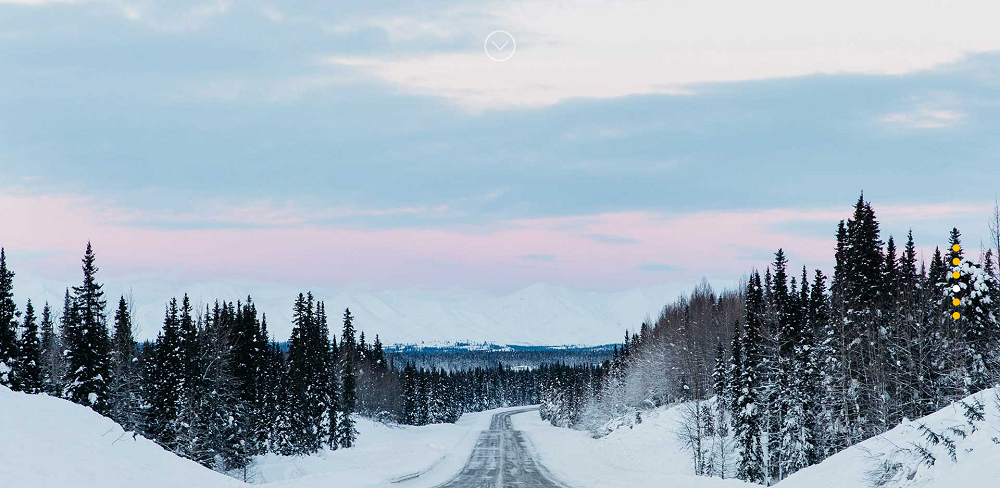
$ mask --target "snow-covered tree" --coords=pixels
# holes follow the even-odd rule
[[[18,312],[13,296],[13,281],[14,273],[7,268],[5,249],[0,248],[0,385],[12,387],[16,384],[18,350],[17,345]]]
[[[134,337],[132,315],[124,296],[121,296],[114,317],[114,328],[112,337],[111,360],[111,380],[109,386],[109,416],[121,425],[125,430],[134,430],[141,422],[141,382],[138,357],[138,346]]]
[[[18,365],[17,385],[20,390],[29,393],[38,393],[42,391],[43,384],[42,380],[41,353],[35,310],[30,300],[28,300],[25,310],[18,348],[19,352]]]
[[[765,476],[761,437],[761,414],[758,402],[758,391],[760,387],[760,377],[758,371],[761,365],[761,339],[760,334],[763,327],[763,288],[760,281],[760,274],[754,272],[747,286],[746,297],[744,331],[741,342],[742,346],[742,363],[736,389],[737,398],[734,413],[734,429],[741,457],[737,471],[737,477],[743,480],[763,484]]]
[[[73,320],[67,324],[65,337],[68,366],[66,382],[66,397],[76,403],[89,406],[100,413],[106,414],[109,406],[108,384],[110,372],[110,342],[106,320],[106,301],[104,297],[103,286],[96,281],[97,268],[95,255],[89,241],[81,264],[84,276],[82,285],[73,288],[73,303],[74,313]]]
[[[339,447],[350,448],[355,444],[357,433],[352,415],[355,411],[357,398],[356,393],[357,383],[355,362],[357,357],[353,319],[349,309],[344,310],[343,331],[340,345],[342,354],[341,361],[341,399],[339,412],[340,416],[337,427]],[[426,413],[422,416],[426,420]]]

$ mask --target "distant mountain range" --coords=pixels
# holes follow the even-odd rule
[[[666,285],[615,292],[582,291],[542,284],[536,284],[506,295],[493,295],[477,291],[455,290],[412,290],[366,291],[358,289],[312,289],[314,295],[325,302],[332,332],[339,331],[343,309],[350,308],[358,329],[365,332],[367,340],[373,340],[377,333],[384,344],[398,344],[413,347],[438,347],[458,343],[488,347],[515,345],[561,345],[590,346],[621,342],[625,329],[637,330],[646,317],[655,318],[664,305],[690,289],[690,285]],[[252,296],[259,312],[267,315],[269,330],[277,341],[286,341],[291,331],[291,311],[294,298],[301,290],[286,285],[249,282],[208,283],[177,287],[152,279],[128,280],[134,299],[140,339],[154,338],[161,327],[165,305],[170,298],[187,292],[196,308],[202,309],[216,299],[237,300]],[[48,300],[57,314],[61,307],[65,284],[23,282],[15,283],[16,300],[20,303],[31,297],[38,308],[41,300]],[[110,308],[114,307],[120,294],[129,292],[110,280],[105,287]]]

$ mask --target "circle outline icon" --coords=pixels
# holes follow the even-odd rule
[[[513,36],[509,32],[502,30],[495,30],[489,34],[484,41],[484,50],[490,59],[496,62],[504,62],[512,58],[516,50],[516,42]],[[493,35],[500,33],[504,34],[510,38],[512,46],[512,50],[509,55],[505,58],[499,59],[492,56],[489,51],[488,47],[490,39]]]

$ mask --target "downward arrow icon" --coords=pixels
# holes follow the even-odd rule
[[[487,56],[493,61],[502,62],[511,58],[517,50],[517,44],[512,35],[505,31],[501,30],[497,30],[490,33],[483,42],[483,48]],[[1,3],[5,0],[0,0]]]

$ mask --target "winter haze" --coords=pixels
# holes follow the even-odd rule
[[[996,488],[1000,464],[1000,1],[702,0],[370,0],[365,2],[249,0],[0,0],[0,488],[280,487],[311,488]]]

